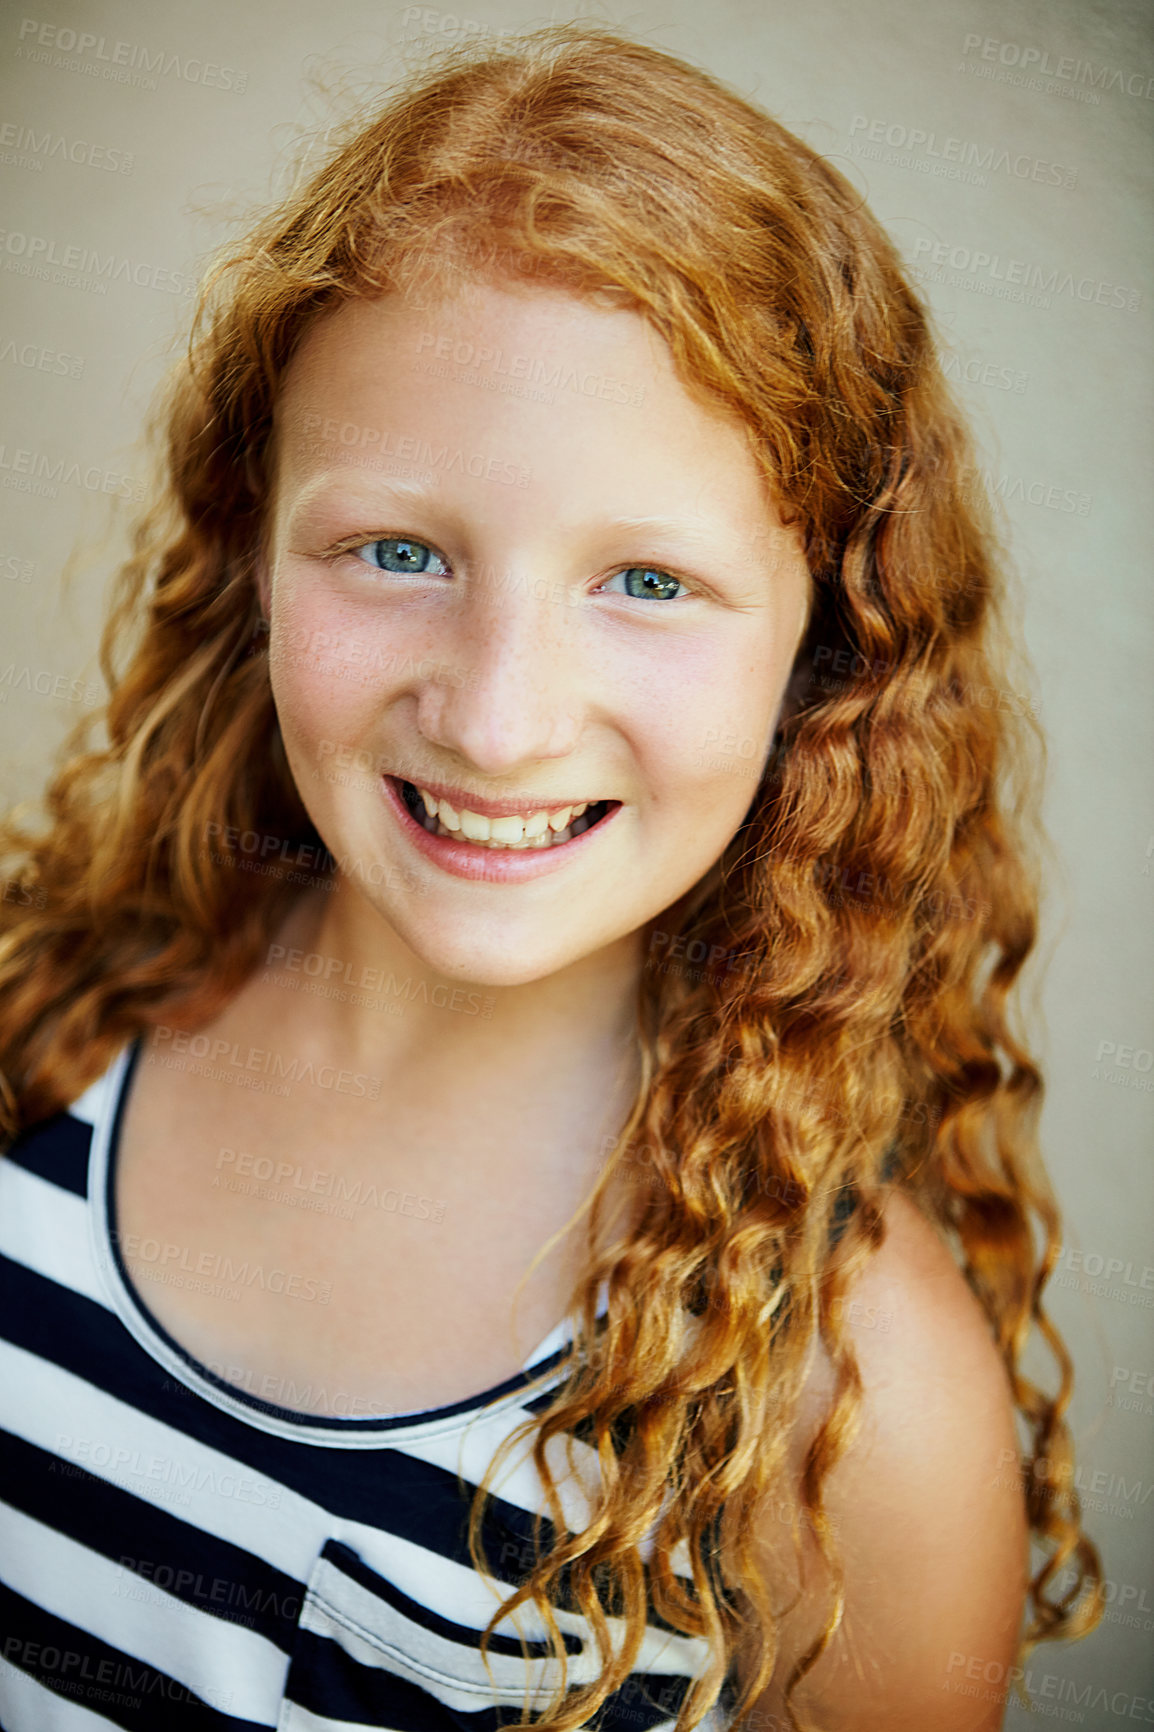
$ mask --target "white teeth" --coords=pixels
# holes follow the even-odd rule
[[[511,851],[522,851],[546,848],[569,841],[575,832],[569,827],[556,832],[548,828],[541,836],[534,839],[526,839],[516,842],[502,842],[496,839],[475,840],[473,845],[496,850]],[[439,821],[434,827],[430,824],[433,833],[456,840],[466,833],[463,829],[453,831]]]
[[[477,845],[499,846],[513,849],[549,846],[555,841],[565,841],[589,827],[583,816],[591,807],[588,801],[551,811],[542,809],[525,816],[514,815],[492,818],[463,809],[458,813],[448,802],[417,786],[428,817],[427,826],[431,833],[461,836]]]
[[[523,844],[525,837],[525,821],[516,815],[495,818],[488,821],[489,836],[492,840],[509,845]]]
[[[480,842],[488,841],[490,837],[490,820],[486,817],[474,813],[464,808],[460,814],[460,831],[468,840]]]

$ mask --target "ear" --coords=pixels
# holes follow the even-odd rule
[[[778,731],[802,709],[810,694],[812,684],[814,646],[819,610],[819,597],[816,583],[807,568],[804,591],[798,623],[795,655],[780,706],[777,723]]]
[[[810,693],[813,673],[813,647],[810,634],[807,630],[800,645],[786,686],[778,716],[778,729],[796,715],[804,705]]]
[[[266,552],[263,546],[258,551],[254,562],[253,579],[260,611],[263,621],[267,622],[270,616],[271,598],[271,572]]]
[[[256,460],[251,452],[246,452],[244,460],[245,476],[254,500],[259,501],[257,541],[252,567],[252,574],[261,616],[267,622],[270,615],[271,597],[271,561],[269,555],[269,541],[271,533],[273,502],[263,476],[264,462]]]

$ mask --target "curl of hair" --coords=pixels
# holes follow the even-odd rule
[[[939,369],[926,312],[885,235],[848,182],[813,150],[703,71],[608,30],[566,25],[500,47],[451,51],[349,129],[320,171],[297,185],[206,278],[187,349],[157,402],[165,459],[154,505],[140,518],[102,643],[108,746],[85,751],[77,729],[44,796],[49,825],[37,836],[9,818],[0,840],[13,865],[0,911],[0,1130],[6,1138],[76,1098],[128,1038],[164,1018],[194,1028],[217,1014],[254,967],[298,886],[274,858],[252,870],[244,836],[317,840],[280,745],[254,579],[267,521],[278,383],[309,324],[350,296],[448,294],[473,279],[547,284],[633,307],[663,335],[686,387],[741,419],[781,512],[802,530],[815,599],[787,713],[744,825],[712,872],[661,921],[722,964],[677,972],[651,959],[638,992],[644,1081],[590,1201],[588,1266],[573,1296],[575,1338],[560,1391],[528,1427],[551,1518],[535,1525],[533,1562],[487,1626],[531,1601],[548,1632],[560,1680],[537,1725],[559,1732],[585,1724],[636,1663],[649,1605],[677,1632],[707,1638],[711,1659],[676,1720],[688,1732],[727,1689],[740,1714],[772,1677],[778,1629],[750,1544],[762,1500],[785,1499],[818,1540],[830,1577],[826,1630],[794,1672],[790,1692],[826,1646],[842,1614],[838,1563],[822,1501],[824,1480],[851,1438],[861,1384],[839,1321],[848,1279],[877,1246],[886,1183],[904,1185],[945,1232],[990,1323],[1030,1440],[1022,1464],[1029,1523],[1048,1555],[1034,1576],[1023,1649],[1092,1629],[1103,1609],[1097,1552],[1082,1532],[1066,1421],[1072,1367],[1041,1300],[1060,1245],[1057,1211],[1035,1146],[1040,1073],[1012,1024],[1009,994],[1035,941],[1035,897],[1026,844],[1037,731],[1026,704],[983,701],[1010,689],[993,651],[1002,600],[997,541],[965,426]],[[814,1330],[838,1373],[836,1395],[810,1449],[799,1500],[785,1480],[785,1444]],[[599,1202],[611,1174],[632,1161],[649,1178],[638,1228],[594,1256]],[[587,1526],[570,1532],[559,1493],[578,1435],[596,1455],[599,1485]],[[561,1605],[588,1620],[603,1668],[596,1680],[567,1689]],[[1020,1370],[1032,1324],[1056,1355],[1060,1388],[1050,1397]],[[472,1504],[468,1543],[480,1568],[483,1510],[501,1451]],[[861,1202],[835,1250],[827,1225],[851,1190]],[[1071,1559],[1077,1579],[1063,1600],[1048,1589]],[[670,1564],[683,1541],[692,1581]]]

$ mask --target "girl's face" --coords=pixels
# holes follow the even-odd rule
[[[783,528],[740,423],[696,400],[676,377],[669,348],[641,316],[550,289],[474,286],[430,311],[398,296],[345,303],[310,329],[289,366],[276,411],[277,465],[260,593],[270,620],[271,683],[291,771],[315,826],[346,875],[417,957],[446,977],[493,985],[527,984],[624,941],[686,893],[716,861],[749,811],[766,758],[808,609],[809,579],[797,531]],[[436,818],[409,785],[436,797]]]

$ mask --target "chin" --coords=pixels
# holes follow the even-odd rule
[[[582,948],[559,952],[555,946],[543,942],[538,946],[495,938],[491,943],[479,942],[473,933],[456,943],[444,937],[436,940],[424,937],[418,932],[401,932],[404,939],[416,956],[430,971],[445,980],[481,990],[524,986],[546,978],[581,960],[586,953]]]

